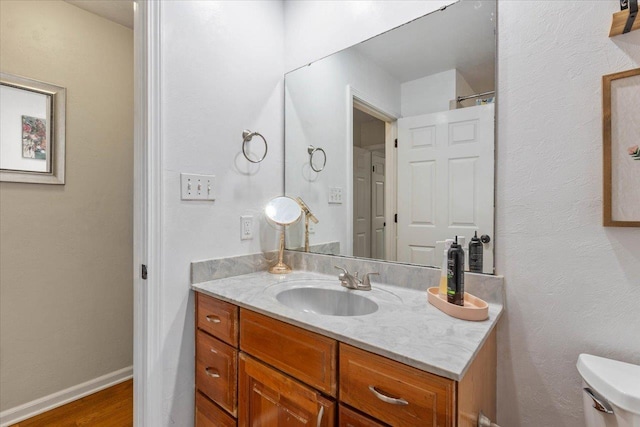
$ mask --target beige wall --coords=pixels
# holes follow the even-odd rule
[[[133,333],[132,248],[133,35],[131,30],[61,1],[1,1],[0,6],[0,67],[2,71],[67,87],[66,186],[0,183],[0,410],[5,410],[131,365]]]

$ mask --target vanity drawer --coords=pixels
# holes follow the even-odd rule
[[[197,334],[196,355],[196,388],[235,417],[237,413],[237,361],[238,353],[236,349],[198,330]]]
[[[392,426],[403,426],[440,427],[453,426],[455,409],[455,382],[451,380],[428,373],[347,345],[340,344],[340,400]]]
[[[385,427],[386,425],[378,422],[351,409],[341,404],[339,407],[339,427]]]
[[[238,307],[234,305],[203,294],[197,291],[197,327],[235,347],[238,345]]]
[[[199,392],[196,392],[196,398],[195,427],[236,427],[236,420],[219,408],[206,397]]]
[[[240,348],[244,351],[273,366],[307,384],[332,396],[336,396],[337,341],[320,335],[241,308],[240,321]]]

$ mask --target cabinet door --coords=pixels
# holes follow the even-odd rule
[[[238,425],[244,427],[295,427],[312,426],[333,427],[335,423],[335,403],[325,398],[317,391],[261,363],[241,352],[239,367],[239,394]]]

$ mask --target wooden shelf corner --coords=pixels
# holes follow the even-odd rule
[[[629,9],[627,9],[614,13],[612,17],[612,22],[609,37],[613,37],[622,34],[629,15]],[[640,29],[640,17],[636,17],[636,18],[632,26],[631,31],[635,30]]]

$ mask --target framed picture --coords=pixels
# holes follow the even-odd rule
[[[640,68],[603,76],[603,182],[604,186],[603,211],[603,226],[640,227]]]
[[[0,73],[0,181],[48,184],[64,184],[65,172],[65,114],[66,90],[59,86],[5,73]]]

